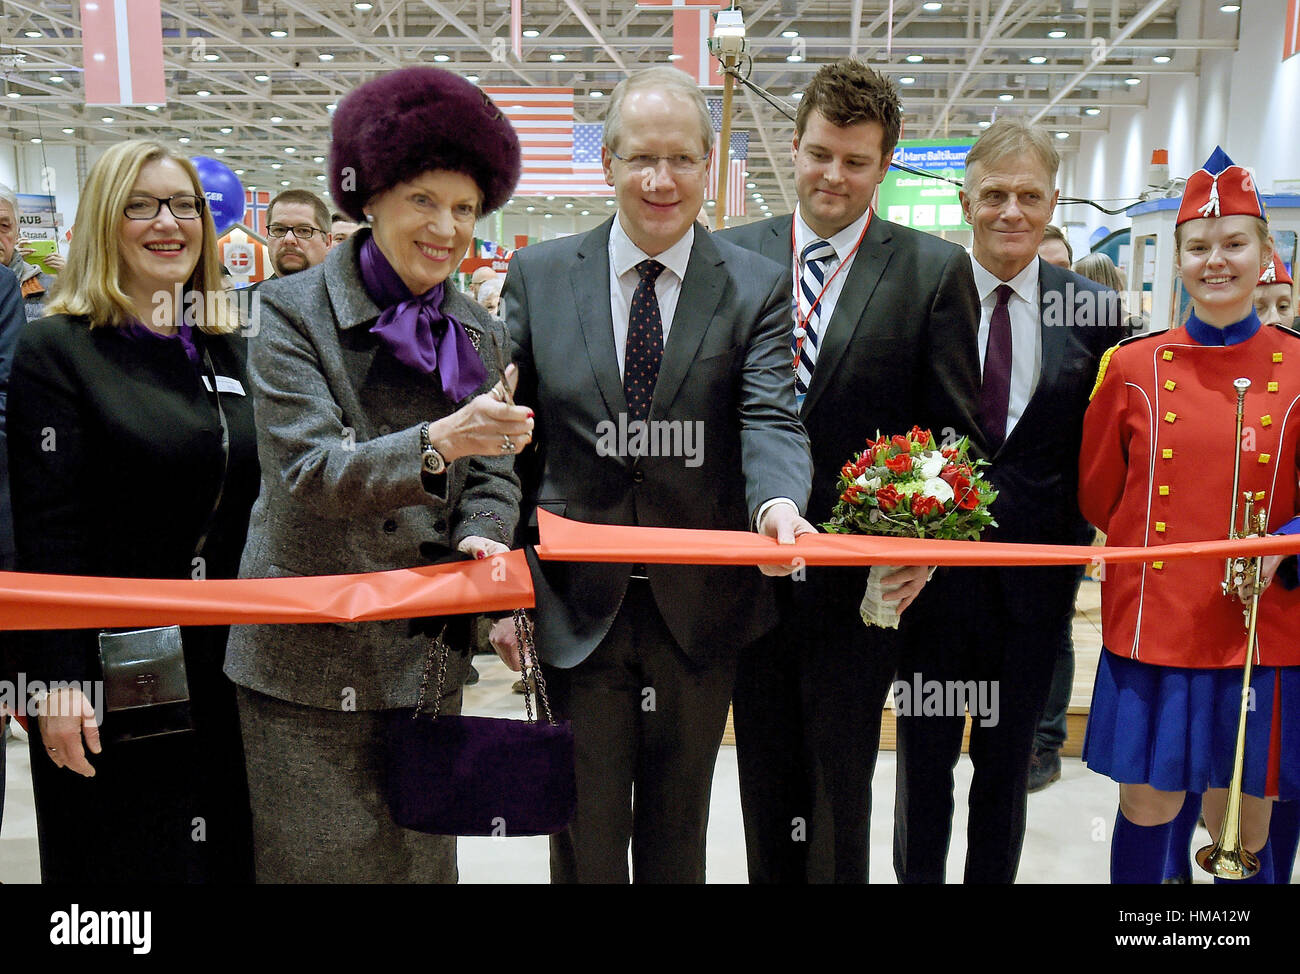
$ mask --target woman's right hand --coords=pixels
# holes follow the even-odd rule
[[[48,757],[58,766],[88,777],[93,777],[96,772],[85,756],[82,740],[84,734],[85,747],[97,755],[102,750],[93,706],[81,690],[73,688],[60,688],[48,694],[40,704],[39,724],[41,737]]]
[[[510,364],[501,382],[490,391],[476,397],[449,416],[430,424],[429,440],[448,463],[467,455],[503,456],[518,454],[531,439],[534,423],[532,411],[526,407],[510,405],[509,401],[517,382],[517,368]]]

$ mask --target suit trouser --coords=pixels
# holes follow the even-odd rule
[[[948,706],[962,692],[975,694],[969,752],[974,769],[969,801],[966,883],[1011,883],[1015,879],[1025,830],[1028,774],[1033,737],[1045,702],[1062,628],[1072,624],[1072,567],[1028,569],[974,568],[951,570],[936,592],[954,609],[918,619],[918,629],[900,663],[898,680],[909,700],[898,702],[898,768],[895,809],[894,864],[900,883],[943,883],[952,825],[954,770],[961,748],[966,708]],[[1053,572],[1051,584],[1038,594],[1031,586],[1034,573]],[[991,705],[978,717],[975,712],[981,702]],[[1016,593],[1010,605],[1006,594]]]
[[[735,672],[735,657],[695,662],[684,655],[664,622],[646,581],[633,580],[608,635],[588,659],[570,669],[544,667],[550,698],[557,717],[573,721],[578,806],[568,829],[551,839],[551,874],[553,883],[628,883],[628,848],[631,843],[633,880],[638,883],[702,883],[705,879],[705,845],[714,768],[724,729]]]
[[[865,627],[858,613],[868,574],[862,570],[813,568],[804,582],[783,580],[777,589],[782,618],[778,629],[742,654],[734,703],[741,795],[751,882],[866,882],[868,877],[871,783],[878,751],[883,707],[901,646],[918,603],[906,611],[899,631]]]
[[[1067,719],[1069,703],[1072,695],[1075,659],[1071,627],[1066,627],[1058,645],[1056,658],[1042,717],[1034,739],[1034,749],[1060,751],[1068,735]],[[1079,583],[1083,576],[1083,567],[1078,566]],[[1075,591],[1076,598],[1080,586],[1076,582]]]

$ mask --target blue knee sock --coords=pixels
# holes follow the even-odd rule
[[[1139,826],[1126,819],[1121,810],[1117,812],[1111,847],[1111,884],[1159,884],[1162,879],[1171,830],[1171,823],[1150,827]]]
[[[1252,878],[1236,880],[1215,878],[1213,883],[1220,884],[1272,884],[1274,875],[1273,864],[1273,855],[1270,842],[1266,841],[1265,845],[1256,854],[1260,863],[1259,871]]]
[[[1172,821],[1163,880],[1190,880],[1192,875],[1191,844],[1199,818],[1201,806],[1201,793],[1188,792],[1178,816]]]
[[[1275,884],[1290,884],[1298,845],[1300,845],[1300,800],[1276,802],[1273,806],[1269,829],[1269,842],[1272,848],[1274,879]]]

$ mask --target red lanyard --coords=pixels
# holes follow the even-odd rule
[[[840,262],[833,274],[826,281],[816,298],[810,305],[807,315],[801,315],[798,298],[803,268],[796,264],[797,272],[794,284],[795,288],[795,309],[796,325],[803,331],[796,339],[793,367],[797,369],[807,331],[807,323],[833,281],[849,262],[859,248],[871,223],[873,212],[868,208],[867,220],[854,246]],[[792,253],[796,253],[795,248],[795,226],[792,218],[791,231],[791,239]]]

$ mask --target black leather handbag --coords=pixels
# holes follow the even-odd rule
[[[105,740],[119,742],[192,731],[189,689],[180,626],[173,626],[127,630],[107,630],[99,633],[98,644],[104,687],[105,714],[100,736]],[[204,361],[207,372],[201,378],[214,394],[222,435],[223,466],[222,477],[212,506],[194,550],[194,557],[201,556],[221,502],[229,460],[230,436],[213,365],[205,348]]]
[[[531,691],[525,693],[526,720],[465,716],[440,716],[438,712],[447,669],[448,648],[442,632],[432,641],[415,710],[390,711],[386,717],[387,747],[386,797],[393,820],[404,828],[436,835],[515,836],[550,834],[561,831],[571,820],[576,803],[573,736],[569,722],[555,722],[533,644],[531,623],[521,612],[515,612],[515,628],[524,661],[524,687],[535,686],[547,720],[535,719]],[[436,661],[438,673],[432,715],[423,713],[429,674]]]

